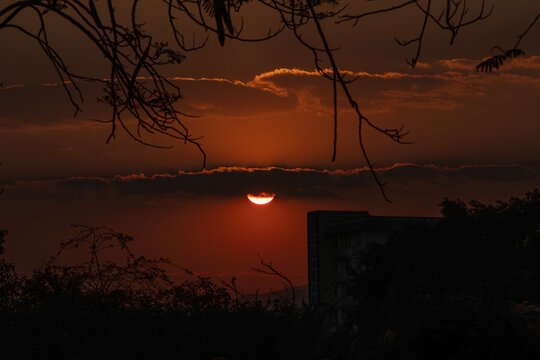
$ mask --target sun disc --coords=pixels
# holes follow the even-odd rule
[[[251,202],[257,205],[264,205],[269,203],[274,199],[275,195],[276,194],[263,193],[259,193],[261,194],[248,194],[247,197]]]

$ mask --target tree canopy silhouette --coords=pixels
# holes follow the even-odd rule
[[[52,64],[76,114],[81,110],[82,94],[79,84],[83,81],[102,83],[103,91],[100,101],[110,106],[111,113],[108,119],[101,119],[112,126],[107,142],[114,138],[118,126],[123,128],[134,140],[150,146],[167,147],[167,145],[145,141],[141,134],[160,134],[197,146],[203,157],[203,168],[206,161],[206,154],[200,142],[200,137],[193,135],[184,120],[191,116],[177,107],[176,101],[181,98],[180,88],[162,73],[162,66],[181,63],[186,54],[204,46],[213,34],[222,46],[229,41],[265,41],[285,31],[291,32],[301,45],[312,51],[315,66],[321,76],[331,81],[334,97],[334,142],[332,160],[336,159],[338,115],[338,97],[341,93],[357,116],[359,143],[362,155],[385,198],[384,187],[374,169],[363,140],[363,127],[368,127],[397,143],[405,143],[404,137],[409,133],[403,128],[384,128],[362,111],[348,85],[356,79],[347,76],[339,66],[334,47],[329,43],[326,31],[334,23],[350,23],[353,27],[367,17],[380,16],[412,9],[420,14],[421,21],[417,25],[417,35],[405,40],[395,39],[399,45],[415,48],[413,56],[406,60],[413,69],[421,57],[429,23],[449,34],[449,43],[453,44],[463,29],[488,17],[494,9],[488,0],[477,2],[466,0],[406,0],[362,12],[355,1],[345,0],[167,0],[153,1],[156,11],[163,11],[163,20],[168,22],[173,44],[157,39],[163,35],[149,32],[147,24],[143,22],[140,10],[142,0],[123,1],[103,0],[20,0],[7,2],[0,6],[0,30],[14,30],[35,41]],[[65,21],[91,43],[95,49],[109,64],[109,73],[105,78],[92,73],[74,73],[48,36],[51,23],[59,20]],[[280,22],[259,37],[244,36],[244,17],[255,16],[246,10],[247,3],[257,5],[279,16]],[[505,60],[524,54],[518,45],[536,23],[539,15],[535,19],[521,36],[514,47],[482,62],[476,69],[480,71],[491,71],[498,68]],[[197,39],[185,30],[185,23],[193,24],[205,33],[202,38]],[[317,34],[316,40],[308,40],[308,31]],[[128,123],[127,118],[137,119],[135,126]]]
[[[441,204],[443,217],[438,224],[417,226],[394,235],[387,244],[370,244],[362,256],[362,270],[349,290],[358,303],[350,322],[358,325],[358,332],[348,336],[362,341],[357,350],[367,358],[414,359],[458,359],[486,357],[493,359],[529,359],[540,355],[540,190],[535,190],[522,197],[487,205],[473,200],[468,204],[460,200],[445,199]]]

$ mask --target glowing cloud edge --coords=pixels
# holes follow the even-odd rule
[[[257,205],[264,205],[269,203],[274,199],[275,195],[276,194],[262,193],[261,193],[256,195],[252,194],[248,194],[245,196],[249,199],[248,200]]]

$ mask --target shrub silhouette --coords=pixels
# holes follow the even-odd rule
[[[174,265],[166,259],[149,259],[134,255],[128,247],[133,238],[108,228],[77,225],[78,234],[73,239],[61,243],[59,252],[29,277],[18,276],[12,265],[2,262],[0,269],[1,308],[0,331],[2,351],[7,357],[36,356],[48,358],[149,358],[164,359],[175,358],[208,359],[223,357],[233,359],[314,357],[316,350],[308,339],[315,328],[307,308],[298,306],[284,298],[267,304],[230,295],[226,288],[218,286],[208,278],[196,276],[179,284],[173,283],[166,274],[165,267]],[[66,252],[81,248],[87,251],[87,259],[77,265],[57,265],[59,260]],[[120,260],[106,259],[106,251],[120,250]]]

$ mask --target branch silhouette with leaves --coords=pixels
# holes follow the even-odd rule
[[[416,66],[424,49],[424,39],[431,23],[450,35],[450,46],[454,43],[461,30],[489,17],[493,10],[487,0],[476,2],[468,0],[408,0],[395,4],[357,13],[352,9],[360,3],[349,0],[163,0],[155,2],[155,8],[164,10],[163,18],[168,24],[174,43],[157,40],[157,34],[148,32],[140,14],[141,0],[134,0],[122,2],[110,0],[19,0],[0,7],[0,30],[14,30],[35,41],[52,64],[76,114],[82,109],[83,96],[80,86],[81,81],[102,84],[103,93],[99,101],[110,106],[111,112],[109,118],[95,120],[111,124],[107,142],[114,138],[118,128],[122,128],[134,141],[153,147],[167,148],[172,146],[146,140],[145,135],[161,135],[195,146],[202,155],[202,167],[206,165],[206,153],[199,137],[192,134],[185,120],[194,116],[182,111],[177,106],[182,96],[179,86],[161,72],[164,66],[182,63],[187,53],[203,48],[214,34],[220,45],[225,46],[227,41],[259,42],[271,39],[286,31],[291,32],[300,44],[311,50],[315,66],[320,75],[332,83],[333,103],[333,132],[332,161],[336,161],[339,97],[341,92],[357,117],[360,152],[384,198],[389,200],[385,192],[385,182],[381,180],[364,143],[364,130],[366,126],[394,142],[405,144],[408,133],[403,126],[396,128],[385,128],[364,114],[349,85],[357,79],[346,76],[336,60],[336,49],[331,46],[328,34],[328,25],[351,23],[353,27],[365,18],[414,10],[419,14],[418,35],[408,40],[395,40],[402,46],[417,46],[413,57],[405,59],[412,69]],[[105,59],[109,66],[108,77],[73,72],[49,37],[49,25],[58,18],[66,21],[94,46],[95,50]],[[256,4],[279,16],[280,22],[260,36],[245,36],[244,17],[256,16],[245,9],[247,4]],[[522,39],[538,21],[539,14],[513,47],[477,66],[478,71],[490,71],[499,67],[506,59],[524,54],[518,47]],[[185,30],[187,24],[205,33],[198,40],[192,30]],[[34,19],[35,26],[28,25],[27,19]],[[307,34],[315,35],[316,40],[308,40]]]

